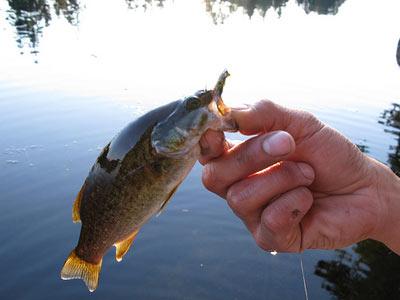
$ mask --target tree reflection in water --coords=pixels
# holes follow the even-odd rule
[[[78,25],[79,21],[78,17],[79,13],[79,4],[77,0],[56,0],[54,4],[54,6],[55,12],[57,16],[63,15],[68,22],[69,23],[73,25]]]
[[[366,240],[353,246],[351,250],[336,250],[336,255],[335,259],[328,261],[322,260],[318,262],[315,271],[316,275],[321,277],[325,280],[322,285],[335,299],[400,299],[400,257],[391,251],[384,245],[378,242],[370,240]],[[379,123],[386,125],[385,132],[395,135],[396,143],[389,148],[388,158],[388,164],[395,173],[400,175],[400,104],[394,104],[391,108],[384,111],[381,116]]]
[[[8,0],[9,7],[8,14],[8,19],[16,30],[16,40],[22,54],[25,47],[29,48],[31,53],[37,54],[39,39],[42,35],[44,28],[50,25],[53,15],[62,16],[72,25],[78,25],[79,21],[78,17],[81,5],[79,0]],[[289,0],[204,0],[206,10],[211,16],[216,24],[221,23],[231,14],[241,9],[251,17],[257,11],[260,15],[264,17],[269,9],[273,9],[280,15],[283,8]],[[313,11],[319,14],[337,14],[339,6],[346,0],[296,0],[299,5],[308,13]],[[125,0],[129,8],[135,9],[140,8],[146,9],[152,6],[163,7],[164,0]]]
[[[21,48],[21,53],[23,53],[23,48],[26,46],[31,49],[31,53],[36,54],[39,41],[39,37],[41,37],[44,27],[49,26],[52,19],[52,6],[57,16],[63,15],[68,22],[73,25],[78,24],[79,3],[75,0],[53,0],[52,5],[46,0],[8,0],[8,4],[10,8],[8,11],[8,20],[16,29],[17,36],[16,40],[19,48]]]
[[[396,103],[393,103],[391,108],[383,112],[380,119],[379,123],[386,125],[385,131],[394,135],[396,139],[397,144],[391,146],[389,150],[388,159],[388,163],[392,170],[400,177],[400,105]]]
[[[50,8],[46,1],[47,0],[37,0],[33,1],[25,0],[9,0],[8,3],[10,7],[8,20],[9,19],[11,24],[16,28],[17,34],[17,42],[19,48],[23,48],[26,43],[33,49],[37,48],[39,37],[42,33],[43,27],[48,26],[51,19],[51,15]]]
[[[166,0],[125,0],[128,5],[128,9],[129,8],[133,9],[142,8],[146,10],[148,7],[153,6],[163,7],[163,2]]]
[[[306,13],[315,12],[319,14],[330,14],[334,15],[338,13],[339,7],[346,1],[344,0],[296,0],[299,5],[302,5]]]
[[[264,18],[268,10],[273,9],[280,15],[282,14],[282,8],[285,7],[289,0],[205,0],[206,5],[206,9],[211,15],[215,23],[223,23],[228,16],[239,9],[242,9],[250,17],[252,17],[256,11]],[[307,12],[305,13],[315,12],[319,14],[336,14],[341,4],[345,3],[345,0],[296,0],[297,4],[301,6]]]

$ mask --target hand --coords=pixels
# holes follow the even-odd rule
[[[260,247],[266,250],[275,250],[283,252],[298,252],[307,249],[331,249],[344,247],[367,238],[372,238],[385,243],[396,252],[400,253],[400,181],[387,167],[363,154],[358,148],[341,134],[321,122],[309,113],[285,108],[268,101],[263,101],[243,109],[233,109],[232,113],[241,133],[247,135],[257,135],[244,142],[235,145],[225,140],[222,132],[208,131],[201,139],[202,155],[200,162],[205,165],[203,172],[203,184],[211,191],[226,199],[230,207],[245,224]]]

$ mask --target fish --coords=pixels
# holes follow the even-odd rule
[[[116,249],[115,258],[119,263],[131,246],[142,226],[153,216],[163,211],[182,182],[188,174],[200,156],[201,151],[199,143],[201,136],[209,129],[224,131],[237,131],[237,126],[230,112],[230,108],[225,105],[221,97],[228,73],[224,71],[220,76],[214,89],[210,90],[200,90],[192,95],[157,108],[148,112],[130,123],[117,134],[103,149],[92,167],[73,204],[72,211],[72,221],[82,223],[78,243],[66,259],[61,271],[61,278],[65,280],[82,279],[91,293],[98,287],[103,256],[114,245]]]

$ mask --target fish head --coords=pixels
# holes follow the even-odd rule
[[[153,148],[160,154],[170,157],[181,157],[188,153],[199,141],[203,133],[208,129],[228,131],[237,131],[236,123],[230,115],[230,111],[223,103],[221,97],[212,90],[200,90],[193,95],[185,98],[167,118],[167,119],[160,122],[153,128],[151,139]]]

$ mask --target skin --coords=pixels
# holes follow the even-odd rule
[[[241,133],[245,135],[255,135],[244,142],[236,144],[225,140],[223,133],[209,130],[200,142],[202,148],[203,182],[208,189],[226,199],[233,212],[243,221],[259,246],[266,251],[276,250],[282,252],[300,252],[306,249],[332,249],[345,247],[362,240],[369,238],[383,242],[396,253],[400,255],[400,217],[400,180],[389,168],[364,154],[352,143],[341,134],[320,121],[310,113],[286,108],[269,101],[260,101],[254,105],[232,110],[232,116],[236,122]]]

